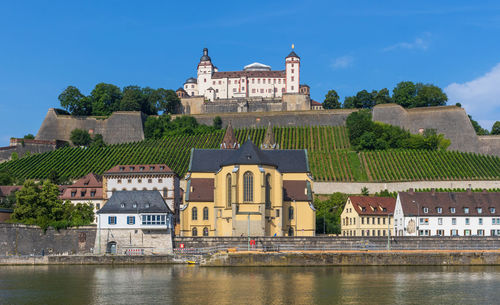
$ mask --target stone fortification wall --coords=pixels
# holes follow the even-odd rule
[[[490,136],[478,137],[464,109],[456,106],[427,107],[421,108],[406,109],[396,104],[385,104],[375,106],[373,110],[373,120],[401,127],[408,130],[413,133],[418,133],[426,129],[436,129],[437,132],[445,135],[445,137],[451,140],[451,144],[448,149],[466,152],[471,152],[496,155],[500,156],[500,137]]]
[[[70,137],[71,131],[77,128],[86,130],[94,134],[102,134],[105,142],[109,144],[114,144],[140,141],[144,139],[143,125],[144,119],[144,115],[140,112],[114,112],[108,119],[102,119],[95,117],[78,117],[67,115],[63,115],[57,114],[56,109],[50,108],[36,136],[36,140],[61,140],[70,142]]]
[[[217,116],[221,117],[224,128],[231,121],[233,128],[258,127],[267,127],[269,123],[274,126],[307,126],[311,125],[316,126],[340,126],[345,125],[345,121],[348,115],[356,110],[349,109],[341,110],[304,111],[269,112],[230,113],[206,114],[191,115],[201,124],[213,125],[213,119]]]
[[[129,249],[134,248],[143,250],[145,255],[160,254],[170,254],[172,251],[172,237],[169,230],[159,230],[123,229],[102,229],[97,231],[95,243],[95,249],[94,253],[98,254],[102,254],[106,253],[107,244],[110,242],[116,242],[116,253],[122,255]]]
[[[202,107],[202,113],[225,113],[248,112],[267,112],[282,111],[287,109],[283,109],[284,104],[280,101],[272,100],[265,100],[261,99],[260,101],[240,101],[236,99],[231,100],[217,100],[213,102],[205,102]]]
[[[15,151],[19,157],[23,156],[27,153],[33,154],[46,152],[55,150],[67,142],[57,141],[31,140],[32,139],[20,139],[12,138],[10,142],[10,146],[4,147],[0,147],[0,162],[6,161],[10,159],[12,155]]]
[[[96,228],[91,226],[87,227],[74,228],[58,231],[53,229],[49,229],[45,232],[37,226],[28,226],[17,224],[12,224],[0,223],[0,256],[5,255],[28,255],[32,254],[41,255],[43,250],[45,255],[52,254],[79,254],[90,253],[94,247],[96,232]]]

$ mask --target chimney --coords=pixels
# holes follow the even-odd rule
[[[434,196],[435,196],[435,188],[431,188],[431,195]]]
[[[408,191],[409,194],[413,195],[414,193],[414,189],[412,188],[411,187]]]
[[[467,189],[467,194],[471,195],[472,194],[472,190],[469,184],[469,187]]]

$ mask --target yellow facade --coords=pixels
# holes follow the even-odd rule
[[[364,211],[358,207],[356,208],[350,197],[347,201],[341,216],[341,236],[387,236],[390,229],[391,236],[394,236],[394,223],[393,214],[391,214],[381,206],[376,204],[366,206]]]
[[[312,205],[312,181],[307,173],[280,173],[275,166],[246,164],[222,166],[216,173],[199,172],[189,172],[188,177],[188,188],[184,204],[181,208],[181,236],[205,236],[270,236],[313,236],[315,232],[315,211]],[[213,179],[213,189],[203,190],[207,193],[213,190],[213,201],[197,200],[189,196],[205,186],[193,186],[198,179]],[[303,196],[295,196],[300,199],[285,201],[284,196],[284,184],[293,183],[304,186],[303,190],[299,189],[298,192],[304,192]],[[245,177],[252,180],[245,188]],[[205,194],[201,197],[207,198],[211,196]],[[197,214],[194,218],[193,213]]]

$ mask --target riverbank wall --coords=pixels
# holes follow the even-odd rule
[[[195,258],[191,257],[188,259],[195,261],[200,267],[263,267],[310,266],[445,266],[500,265],[500,250],[474,250],[470,251],[464,250],[460,251],[440,250],[413,250],[409,251],[305,251],[272,253],[254,252],[220,252],[202,255]],[[130,256],[104,255],[100,256],[84,255],[70,255],[66,256],[20,257],[0,257],[0,265],[115,265],[170,264],[186,264],[186,260],[176,255],[152,256]]]

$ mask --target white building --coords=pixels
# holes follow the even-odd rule
[[[203,54],[197,67],[197,78],[191,78],[187,79],[182,88],[189,97],[202,96],[207,100],[224,99],[242,97],[248,97],[279,98],[285,93],[305,93],[309,94],[308,88],[304,85],[302,90],[300,90],[300,57],[292,50],[289,55],[285,58],[285,70],[272,70],[270,66],[259,63],[253,63],[244,67],[242,71],[219,72],[217,67],[213,64],[208,54],[208,49],[204,48]]]
[[[167,205],[159,192],[151,190],[143,190],[139,191],[115,191],[103,207],[97,212],[98,218],[97,224],[98,228],[96,240],[96,253],[125,254],[143,254],[170,253],[172,249],[172,241],[171,237],[173,226],[174,215]]]
[[[145,164],[143,165],[117,165],[107,171],[103,174],[103,185],[105,198],[110,198],[115,191],[155,190],[160,192],[171,211],[176,211],[180,199],[179,186],[179,179],[175,173],[165,164]]]
[[[492,236],[500,235],[500,193],[488,192],[471,192],[470,190],[466,192],[415,192],[411,190],[408,192],[400,192],[397,197],[394,215],[395,223],[394,221],[395,232],[397,236]]]

